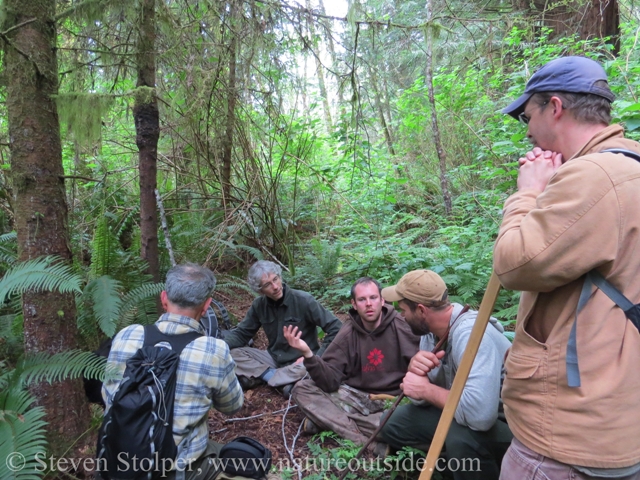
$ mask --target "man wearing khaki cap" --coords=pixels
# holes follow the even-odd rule
[[[407,322],[415,334],[421,335],[420,351],[414,356],[401,386],[403,391],[414,403],[397,408],[379,435],[380,439],[396,448],[411,446],[427,451],[432,440],[442,411],[476,319],[477,312],[450,301],[445,283],[439,275],[429,270],[417,270],[405,274],[396,285],[382,289],[382,297],[389,302],[397,302]],[[500,392],[504,356],[510,345],[499,322],[491,317],[469,376],[445,443],[448,465],[455,480],[479,479],[486,480],[498,480],[500,462],[513,437],[505,421],[499,420]],[[431,353],[438,340],[448,335],[445,350],[435,354]],[[457,469],[451,459],[459,459],[458,465],[467,467]]]

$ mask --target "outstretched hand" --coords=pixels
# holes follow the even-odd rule
[[[563,158],[561,153],[553,152],[548,150],[544,151],[540,147],[536,147],[531,151],[527,152],[525,156],[519,159],[519,164],[520,168],[517,183],[518,191],[527,190],[534,190],[540,193],[545,189],[550,179],[563,162]]]
[[[296,326],[288,325],[283,328],[283,333],[285,338],[290,346],[300,351],[305,358],[310,358],[313,356],[313,352],[305,341],[301,339],[302,333]]]

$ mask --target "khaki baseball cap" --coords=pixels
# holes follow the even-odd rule
[[[389,302],[399,301],[403,299],[407,299],[429,307],[435,307],[444,304],[448,298],[448,294],[446,285],[440,276],[434,272],[429,270],[415,270],[406,274],[398,281],[397,285],[384,288],[381,293],[383,298]]]

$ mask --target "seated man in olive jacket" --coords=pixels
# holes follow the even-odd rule
[[[274,387],[283,387],[282,393],[288,398],[294,383],[303,378],[306,373],[300,352],[290,346],[284,336],[283,329],[287,326],[296,326],[301,333],[302,338],[313,352],[321,355],[337,334],[341,327],[341,322],[330,312],[323,307],[308,293],[291,288],[282,282],[280,266],[272,262],[261,260],[252,265],[248,273],[248,282],[253,289],[263,295],[255,299],[244,319],[225,339],[231,350],[231,354],[237,366],[236,373],[240,382],[244,389],[253,388],[265,382]],[[245,346],[262,326],[269,342],[267,351]],[[325,332],[322,348],[318,340],[317,326]]]
[[[315,433],[320,430],[330,430],[347,439],[362,445],[378,426],[384,405],[383,400],[370,400],[369,393],[397,395],[401,392],[400,384],[407,371],[411,359],[418,351],[420,337],[414,334],[409,326],[390,304],[386,304],[382,297],[380,284],[372,278],[364,277],[357,280],[352,287],[350,317],[321,358],[313,353],[295,326],[285,327],[285,337],[291,346],[299,350],[304,358],[304,364],[311,378],[303,380],[294,387],[292,394],[293,398],[306,416],[303,428],[306,433]],[[372,449],[375,453],[382,454],[385,444],[379,450],[375,444]]]

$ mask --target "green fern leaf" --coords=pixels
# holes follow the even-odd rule
[[[17,233],[14,231],[8,233],[0,235],[0,244],[10,243],[16,241],[17,239]]]
[[[0,478],[10,480],[25,480],[40,479],[41,475],[37,474],[37,467],[42,465],[38,463],[37,458],[44,458],[46,451],[45,427],[48,423],[44,421],[45,413],[43,407],[29,408],[35,400],[27,391],[14,387],[0,392],[0,457],[7,460],[0,462]],[[12,465],[18,466],[23,465],[22,470],[10,469]],[[20,462],[24,461],[24,465]]]
[[[148,284],[143,284],[127,293],[123,299],[119,313],[119,315],[124,315],[130,311],[134,307],[143,300],[149,297],[159,295],[164,289],[165,285],[162,283],[150,283]]]
[[[92,276],[95,277],[112,274],[112,271],[118,263],[119,243],[115,237],[109,226],[107,211],[99,219],[96,225],[92,242],[91,268]]]
[[[51,383],[70,378],[78,378],[83,375],[88,378],[103,379],[107,359],[98,356],[91,352],[76,350],[71,350],[58,353],[52,356],[45,352],[34,354],[20,360],[16,366],[13,375],[19,377],[19,383],[24,386],[45,381]]]
[[[85,289],[85,293],[89,294],[92,300],[94,317],[96,318],[101,329],[108,337],[113,337],[116,332],[116,327],[119,313],[122,303],[119,292],[121,283],[107,275],[104,275],[91,281]]]
[[[264,256],[262,252],[258,249],[257,248],[245,245],[234,245],[235,250],[236,249],[245,250],[249,252],[256,260],[256,261],[260,260],[264,260]]]
[[[23,293],[27,291],[58,291],[62,293],[74,292],[81,293],[80,287],[82,280],[80,276],[73,272],[70,266],[62,262],[59,257],[49,256],[22,262],[8,271],[0,281],[0,304],[3,304],[10,295]]]

